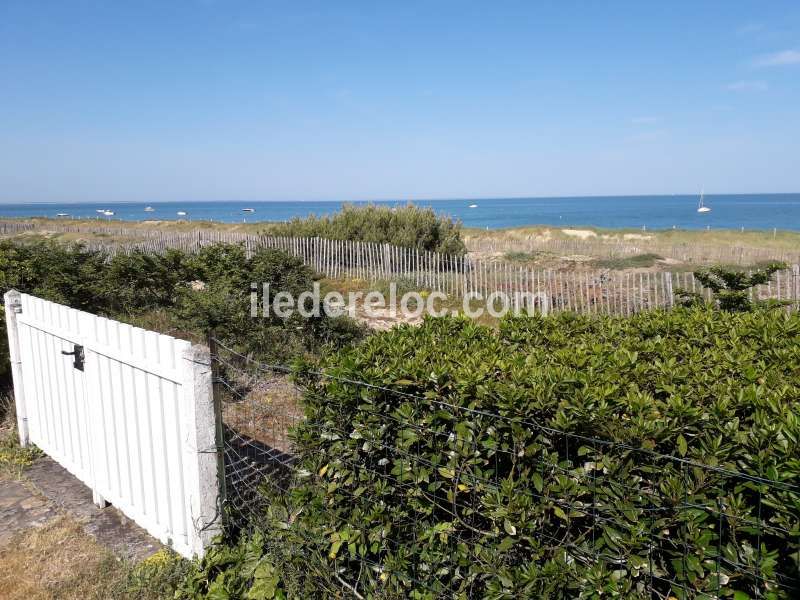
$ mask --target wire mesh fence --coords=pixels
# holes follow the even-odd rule
[[[591,585],[592,578],[614,582],[615,589],[602,589],[603,593],[652,598],[800,598],[800,486],[771,472],[759,474],[744,466],[738,471],[715,463],[710,448],[708,463],[654,451],[646,447],[595,438],[585,432],[563,431],[526,418],[450,404],[436,395],[415,395],[397,389],[305,370],[302,387],[288,366],[264,364],[214,340],[217,387],[223,411],[227,522],[231,529],[270,532],[270,506],[304,486],[320,489],[330,537],[300,528],[297,534],[310,565],[325,561],[339,594],[357,597],[396,597],[378,593],[394,581],[396,588],[426,598],[488,598],[505,579],[529,577],[532,598],[542,593],[541,581],[567,581],[562,587]],[[321,395],[332,386],[346,389],[358,406],[357,420],[349,412],[304,422],[303,401],[337,402]],[[302,447],[296,447],[291,431],[299,426],[304,429]]]

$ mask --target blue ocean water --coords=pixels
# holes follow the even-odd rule
[[[466,227],[501,228],[540,224],[559,226],[591,226],[611,228],[684,229],[777,229],[800,230],[800,194],[779,194],[706,195],[704,203],[712,209],[709,213],[697,213],[698,196],[555,197],[551,198],[492,198],[473,200],[444,200],[414,201],[415,205],[431,207],[440,213],[460,219]],[[311,214],[323,215],[339,211],[343,202],[263,202],[222,201],[218,202],[174,202],[152,203],[153,212],[145,212],[146,203],[54,203],[0,204],[0,217],[55,216],[62,212],[76,218],[118,219],[138,221],[150,219],[164,220],[181,218],[227,222],[282,221]],[[375,203],[393,206],[405,204],[405,201],[379,201]],[[96,211],[104,209],[113,210],[114,216],[104,216]],[[178,211],[187,212],[187,217],[178,217]],[[242,208],[253,208],[254,212],[243,212]]]

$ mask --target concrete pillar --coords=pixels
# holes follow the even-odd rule
[[[220,454],[222,450],[217,441],[217,427],[212,389],[212,367],[208,347],[193,345],[184,352],[184,393],[182,410],[184,430],[189,433],[184,442],[184,457],[189,507],[193,528],[189,532],[189,545],[196,556],[202,556],[214,536],[221,531],[222,521],[221,506],[223,473],[219,471],[222,463]]]
[[[30,443],[29,436],[28,416],[23,386],[22,367],[17,317],[22,311],[21,294],[15,290],[9,290],[4,296],[5,315],[8,339],[15,405],[20,446],[25,447]]]

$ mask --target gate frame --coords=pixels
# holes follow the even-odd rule
[[[22,368],[17,317],[22,312],[21,293],[12,289],[4,294],[4,302],[6,325],[7,330],[16,416],[20,447],[27,447],[30,443],[27,412],[21,368]]]
[[[181,374],[179,402],[179,412],[182,428],[190,434],[180,443],[184,479],[192,526],[187,532],[187,542],[174,549],[187,558],[202,556],[222,527],[222,509],[219,482],[223,474],[218,473],[218,458],[222,450],[217,441],[217,423],[214,398],[212,391],[212,364],[209,350],[206,346],[191,344],[182,353],[182,360],[177,367]],[[19,440],[21,447],[31,446],[26,399],[23,378],[18,316],[24,311],[22,293],[13,289],[3,294]],[[109,505],[96,486],[99,480],[94,474],[96,459],[94,452],[89,451],[91,481],[82,481],[92,492],[93,502],[102,508]],[[99,376],[96,364],[96,352],[92,352],[92,343],[84,344],[86,351],[85,373]],[[171,545],[170,532],[155,532],[152,524],[139,522],[132,515],[126,515],[167,545]],[[74,337],[83,339],[79,331]]]

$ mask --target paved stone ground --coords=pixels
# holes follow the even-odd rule
[[[0,546],[4,545],[17,532],[25,528],[41,526],[60,514],[66,514],[83,524],[85,531],[122,558],[137,560],[147,557],[161,547],[159,542],[113,507],[99,508],[93,504],[91,490],[52,459],[43,456],[25,471],[21,480],[0,480]]]
[[[25,481],[7,480],[0,480],[0,547],[6,544],[18,531],[32,527],[40,527],[59,514],[57,507],[39,494]]]

